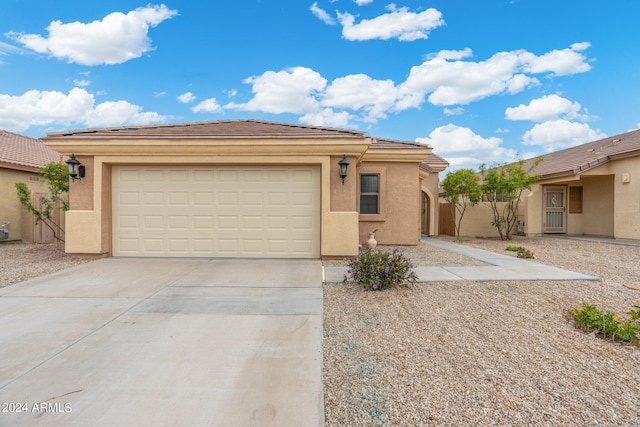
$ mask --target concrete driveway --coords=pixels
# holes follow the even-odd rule
[[[321,426],[324,421],[322,377],[322,273],[320,261],[297,260],[123,259],[107,258],[0,289],[0,426],[134,426]]]

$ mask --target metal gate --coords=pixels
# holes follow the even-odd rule
[[[545,202],[544,207],[544,233],[566,233],[566,221],[565,216],[566,212],[565,191],[565,187],[545,187],[544,194],[544,198]]]

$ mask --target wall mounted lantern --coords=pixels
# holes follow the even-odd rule
[[[75,179],[80,179],[85,177],[85,166],[75,158],[75,154],[72,154],[69,159],[64,162],[68,165],[69,175],[73,181],[77,180]]]
[[[347,175],[347,169],[350,164],[351,163],[347,160],[346,155],[343,154],[343,156],[339,162],[338,162],[340,170],[339,171],[341,180],[343,185]]]

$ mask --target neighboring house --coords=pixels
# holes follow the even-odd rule
[[[9,221],[7,228],[8,233],[0,233],[7,238],[0,241],[20,241],[45,243],[53,241],[53,235],[46,232],[42,226],[35,227],[33,215],[26,211],[20,203],[17,194],[15,184],[19,182],[25,182],[31,190],[35,202],[38,194],[42,194],[48,191],[46,182],[37,173],[38,169],[52,162],[60,161],[60,155],[51,149],[39,140],[0,130],[0,226]]]
[[[544,160],[530,173],[540,175],[530,192],[525,193],[520,206],[518,232],[531,236],[549,234],[587,235],[640,240],[640,129],[544,155]],[[491,211],[482,203],[466,212],[461,230],[464,236],[497,236],[497,232],[489,224],[492,219]],[[529,159],[523,166],[528,169],[534,159]]]
[[[437,201],[438,173],[447,166],[447,162],[432,154],[432,148],[422,144],[371,138],[360,131],[249,120],[224,121],[96,129],[50,133],[44,139],[51,148],[67,155],[73,154],[86,167],[86,178],[71,183],[70,208],[66,216],[66,251],[70,253],[104,256],[260,257],[311,258],[355,255],[370,231],[377,229],[376,238],[380,244],[416,245],[420,240],[422,223],[426,223],[430,234],[437,234]],[[350,164],[345,180],[341,180],[339,162],[345,156]],[[425,202],[429,206],[426,220],[421,215]]]

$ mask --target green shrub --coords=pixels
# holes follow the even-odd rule
[[[513,252],[517,252],[517,257],[520,258],[531,259],[535,258],[535,255],[529,250],[521,246],[514,246],[510,245],[505,248],[505,250]]]
[[[344,275],[343,284],[353,283],[357,284],[360,289],[367,290],[382,290],[404,284],[415,284],[418,278],[416,274],[413,270],[413,266],[400,250],[395,250],[392,252],[387,252],[376,249],[364,249],[355,257],[349,261],[347,273]]]
[[[568,314],[573,320],[576,327],[587,330],[594,331],[603,336],[613,340],[617,339],[632,343],[637,342],[640,329],[640,303],[634,306],[635,309],[628,312],[632,319],[621,321],[618,315],[610,311],[602,311],[595,305],[583,303],[579,308],[569,311]]]

